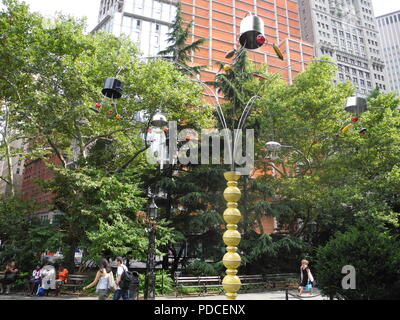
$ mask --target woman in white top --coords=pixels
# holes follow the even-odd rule
[[[113,275],[112,270],[110,265],[106,259],[101,259],[99,263],[99,269],[93,282],[87,286],[82,289],[85,290],[94,287],[97,283],[96,292],[99,296],[99,300],[106,300],[109,294],[109,290],[111,289],[115,289],[115,284]]]
[[[48,295],[50,289],[51,290],[55,290],[56,288],[55,282],[56,278],[56,272],[54,267],[51,262],[47,262],[49,263],[43,267],[42,270],[41,277],[42,275],[42,282],[41,287],[45,289],[46,291],[46,295]]]
[[[299,291],[297,295],[300,296],[307,287],[310,294],[311,296],[312,294],[312,289],[314,281],[311,271],[309,267],[309,263],[307,260],[303,259],[301,262],[300,271],[300,280]],[[308,287],[309,284],[309,289]]]

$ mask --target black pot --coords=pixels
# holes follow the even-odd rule
[[[102,91],[102,94],[108,98],[117,99],[121,98],[123,90],[123,82],[119,80],[116,78],[107,78],[105,82],[104,87]]]

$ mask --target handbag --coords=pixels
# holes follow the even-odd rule
[[[117,286],[115,282],[115,280],[112,272],[109,273],[108,289],[114,291],[116,290]]]
[[[305,291],[310,291],[313,287],[312,283],[310,282],[306,284],[308,285],[305,286]]]
[[[44,296],[46,292],[46,291],[43,287],[39,286],[37,290],[37,291],[36,295],[39,296]]]

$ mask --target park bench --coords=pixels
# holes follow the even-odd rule
[[[238,275],[242,283],[241,289],[246,291],[246,287],[253,286],[262,286],[265,288],[270,288],[274,289],[281,288],[285,289],[293,286],[297,287],[298,278],[298,274],[294,273],[284,273],[280,274],[254,275]],[[218,276],[183,277],[176,276],[174,285],[176,294],[176,298],[183,288],[200,288],[200,295],[207,293],[207,288],[220,288],[220,293],[223,293],[222,279]]]
[[[265,283],[264,279],[262,275],[239,275],[239,279],[240,279],[242,284],[241,289],[242,290],[246,290],[246,287],[249,286],[257,286],[262,285]]]
[[[182,295],[182,289],[187,288],[200,288],[200,295],[206,294],[208,288],[219,288],[222,293],[222,287],[221,278],[218,276],[208,276],[186,277],[182,277],[178,276],[180,277],[175,277],[175,281],[174,285],[175,289],[176,295],[177,298],[180,290]]]
[[[248,286],[263,286],[264,288],[275,289],[281,287],[285,288],[292,286],[296,286],[297,284],[298,275],[293,273],[284,273],[280,274],[276,274],[256,275],[238,275],[242,283],[242,290],[246,290]]]
[[[297,286],[299,279],[299,275],[296,273],[283,273],[281,274],[270,274],[264,275],[264,280],[266,284],[266,287],[273,289],[285,288],[283,289],[285,289],[289,287]]]
[[[73,288],[73,292],[77,292],[76,291],[77,288],[82,289],[84,285],[84,283],[90,278],[86,275],[85,275],[71,274],[73,275],[69,275],[68,278],[67,283],[63,284],[62,287],[65,288]]]

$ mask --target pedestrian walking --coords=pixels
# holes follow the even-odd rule
[[[115,290],[116,287],[111,267],[106,259],[101,259],[99,262],[99,269],[96,274],[96,276],[93,282],[87,286],[82,289],[86,290],[93,287],[97,284],[96,292],[99,296],[98,300],[106,300],[111,290]]]
[[[114,260],[117,265],[117,270],[116,283],[117,287],[113,297],[113,300],[118,300],[122,297],[123,300],[129,300],[129,286],[127,287],[120,287],[122,286],[123,274],[128,271],[128,267],[123,264],[123,260],[122,257],[118,257]]]
[[[304,291],[309,291],[311,296],[312,295],[314,279],[312,275],[311,271],[309,267],[309,262],[305,259],[304,258],[301,262],[300,271],[300,284],[298,290],[300,291],[296,294],[300,297],[303,292]]]

